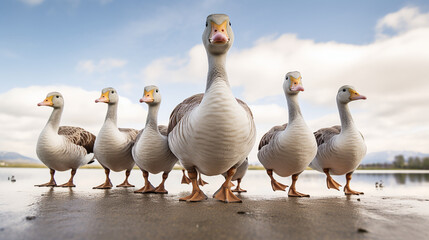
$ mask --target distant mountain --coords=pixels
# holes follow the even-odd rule
[[[394,157],[398,155],[403,155],[406,160],[410,157],[421,157],[419,158],[429,157],[429,153],[424,153],[412,151],[383,151],[379,152],[376,152],[368,153],[363,160],[362,163],[363,164],[387,163],[391,163],[394,161]]]
[[[15,152],[10,152],[0,151],[0,162],[17,163],[41,163],[40,161],[29,157],[27,157]]]

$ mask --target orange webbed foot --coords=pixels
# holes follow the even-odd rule
[[[310,197],[310,195],[308,194],[304,194],[297,191],[295,190],[297,189],[290,188],[288,193],[288,197]]]
[[[332,189],[331,188],[335,189],[339,191],[339,187],[343,186],[341,185],[337,182],[331,177],[329,177],[331,176],[327,177],[327,185],[328,189]]]
[[[345,188],[344,186],[344,191],[345,195],[361,195],[365,194],[363,192],[355,191],[351,189],[349,188],[351,187],[346,186]]]
[[[285,191],[285,190],[288,186],[289,185],[285,185],[280,183],[275,180],[273,180],[272,179],[271,184],[273,191]]]
[[[106,182],[102,184],[95,187],[92,188],[94,189],[111,189],[113,186],[111,182],[109,181],[110,182]]]
[[[149,183],[149,185],[145,185],[145,186],[138,190],[134,191],[134,193],[144,193],[142,194],[151,193],[155,193],[155,189],[156,190],[153,185]]]
[[[221,186],[221,187],[218,191],[214,192],[216,193],[212,196],[216,199],[223,202],[228,203],[240,203],[243,201],[235,195],[233,193],[230,188],[231,187],[227,187]]]
[[[196,191],[193,191],[192,194],[185,197],[179,199],[179,201],[197,202],[198,202],[209,199],[206,196],[203,191],[199,190]]]
[[[75,183],[74,185],[73,182],[68,182],[63,184],[57,186],[60,187],[65,187],[63,188],[68,187],[76,187]]]

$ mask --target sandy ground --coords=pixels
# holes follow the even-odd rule
[[[0,239],[287,239],[426,239],[429,233],[429,199],[400,196],[374,196],[368,195],[347,197],[337,191],[334,195],[298,199],[286,197],[286,193],[271,195],[244,193],[240,195],[244,203],[227,204],[217,201],[209,196],[209,200],[199,203],[178,202],[178,198],[189,193],[185,191],[163,195],[149,194],[151,195],[133,194],[134,189],[114,188],[110,190],[97,190],[77,188],[70,189],[56,188],[36,188],[25,183],[21,189],[17,184],[3,192],[6,183],[2,182],[3,189],[0,198]],[[180,174],[176,173],[173,181],[179,181]],[[213,191],[206,191],[207,195],[211,195]],[[252,187],[247,184],[248,189]]]

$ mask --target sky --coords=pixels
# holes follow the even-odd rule
[[[212,1],[185,0],[181,1],[57,0],[4,0],[0,5],[0,151],[10,151],[36,158],[35,150],[38,136],[51,113],[50,108],[36,106],[49,92],[60,91],[66,101],[61,125],[79,126],[97,134],[103,123],[107,105],[93,102],[105,87],[114,87],[120,95],[118,119],[118,127],[144,128],[148,106],[139,103],[145,85],[158,85],[163,96],[158,122],[165,125],[173,108],[185,98],[205,90],[207,67],[207,58],[201,39],[207,15],[214,13],[224,13],[230,16],[235,38],[227,58],[227,72],[234,95],[247,103],[253,111],[257,128],[257,140],[249,158],[252,163],[257,163],[256,148],[262,135],[272,127],[288,121],[287,106],[282,86],[286,72],[301,71],[305,91],[298,95],[302,113],[312,131],[340,123],[335,99],[337,91],[342,85],[351,85],[369,99],[350,103],[350,107],[355,123],[366,139],[368,153],[382,151],[416,151],[429,153],[429,80],[429,2],[389,0],[371,1]]]

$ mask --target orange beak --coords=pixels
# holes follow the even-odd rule
[[[295,78],[291,76],[290,77],[291,85],[290,90],[293,91],[304,91],[304,89],[301,82],[301,77]]]
[[[150,90],[152,91],[146,91],[145,89],[143,98],[140,99],[140,103],[146,102],[144,103],[150,103],[154,101],[153,93],[154,89]]]
[[[53,100],[52,102],[53,96],[48,96],[50,97],[45,98],[45,100],[37,104],[37,106],[53,106]]]
[[[349,88],[350,96],[350,100],[364,100],[368,99],[363,95],[360,95],[357,91],[350,89]]]
[[[229,38],[227,31],[227,21],[224,21],[222,24],[218,25],[216,23],[212,22],[211,25],[211,33],[209,38],[210,42],[210,43],[221,44],[228,42]]]
[[[109,101],[109,91],[106,91],[106,92],[102,94],[100,98],[96,99],[95,102],[96,103],[100,102],[109,103],[110,99]]]

